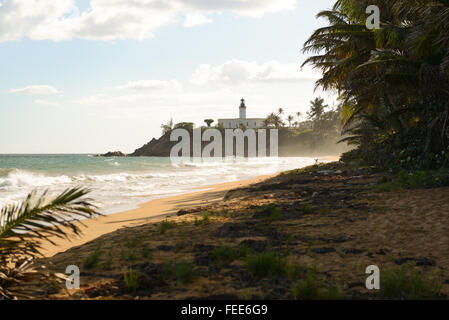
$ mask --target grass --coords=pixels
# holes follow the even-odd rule
[[[215,247],[211,253],[211,259],[213,264],[220,266],[226,265],[232,262],[237,259],[247,256],[249,249],[243,246],[236,248],[231,247],[227,246],[217,246],[219,247]]]
[[[381,298],[388,299],[408,299],[412,300],[421,299],[433,299],[438,298],[440,294],[441,286],[434,280],[425,279],[420,272],[416,272],[404,267],[398,269],[388,270],[381,273],[380,281],[380,286],[381,286],[379,294]]]
[[[252,254],[247,257],[246,265],[251,275],[256,278],[274,277],[279,276],[283,276],[287,274],[287,264],[285,260],[271,252],[264,252],[259,254]]]
[[[181,284],[187,284],[192,282],[195,274],[193,268],[192,264],[182,261],[180,262],[172,262],[164,264],[162,268],[162,275],[164,279],[173,280]]]
[[[174,228],[176,225],[176,223],[166,220],[162,222],[161,222],[158,227],[157,232],[160,234],[165,234],[167,230]]]
[[[316,272],[312,269],[308,271],[305,279],[297,281],[292,289],[292,293],[293,297],[297,300],[339,300],[344,299],[344,295],[337,287],[333,286],[326,289],[316,276]]]
[[[196,225],[200,225],[209,223],[211,219],[211,213],[208,211],[204,211],[203,213],[202,211],[202,216],[200,220],[196,219],[195,218],[194,224]]]
[[[102,254],[101,247],[100,245],[97,249],[85,258],[83,265],[85,269],[91,269],[95,268],[98,264]]]
[[[389,177],[382,177],[378,185],[373,187],[373,191],[378,192],[389,192],[396,191],[404,189],[414,189],[419,188],[438,187],[445,186],[449,185],[449,177],[447,172],[442,171],[426,170],[422,170],[411,173],[408,173],[403,171],[393,178]]]
[[[283,217],[282,213],[281,213],[279,208],[274,203],[262,206],[256,210],[256,213],[262,217],[263,217],[269,221],[277,221],[282,219]]]
[[[131,270],[130,271],[124,274],[124,279],[126,291],[130,293],[134,293],[136,292],[140,285],[140,275],[138,272]]]
[[[151,249],[146,245],[141,248],[141,254],[142,258],[150,258],[152,255]]]

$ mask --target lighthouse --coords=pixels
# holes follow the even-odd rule
[[[239,108],[239,118],[218,119],[218,123],[224,128],[227,129],[246,128],[250,129],[263,128],[264,126],[264,118],[248,118],[246,113],[247,109],[244,98],[242,98]]]
[[[240,113],[239,112],[240,116],[240,119],[246,119],[246,108],[245,101],[242,97],[241,102],[239,109]]]

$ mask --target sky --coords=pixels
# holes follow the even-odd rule
[[[161,134],[160,126],[173,118],[175,123],[186,121],[202,126],[204,119],[237,118],[241,97],[246,99],[248,117],[263,117],[281,107],[287,115],[300,111],[305,115],[311,99],[321,95],[330,106],[335,103],[335,95],[314,90],[314,84],[319,75],[315,70],[300,67],[306,57],[301,52],[302,45],[313,32],[326,22],[315,18],[317,13],[332,6],[333,0],[47,0],[0,0],[0,154],[11,153],[99,153],[118,150],[129,153]]]

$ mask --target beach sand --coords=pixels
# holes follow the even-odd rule
[[[102,216],[95,219],[83,220],[82,235],[78,237],[71,237],[70,240],[66,239],[52,238],[52,240],[56,245],[48,243],[43,243],[42,252],[45,257],[50,257],[58,253],[63,252],[73,247],[82,245],[99,237],[105,234],[110,233],[122,228],[136,226],[151,222],[157,222],[163,220],[168,217],[176,215],[179,210],[195,207],[210,205],[222,200],[227,191],[232,189],[244,187],[270,178],[273,175],[265,175],[253,179],[231,182],[209,186],[200,191],[161,199],[156,199],[140,205],[139,208],[119,213]]]

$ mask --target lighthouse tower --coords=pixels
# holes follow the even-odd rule
[[[239,106],[239,111],[240,119],[246,119],[246,108],[245,101],[242,97],[240,107]]]

